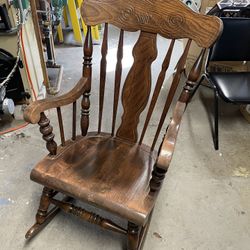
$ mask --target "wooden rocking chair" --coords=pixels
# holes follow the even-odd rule
[[[127,249],[131,250],[142,249],[143,241],[145,237],[157,196],[171,160],[181,119],[200,73],[205,50],[215,42],[222,29],[222,23],[218,18],[201,15],[193,12],[178,0],[100,0],[85,0],[82,6],[82,17],[88,28],[84,46],[83,76],[74,88],[68,93],[59,97],[34,102],[25,109],[25,120],[33,124],[38,123],[49,153],[32,171],[31,176],[32,180],[44,186],[39,208],[36,217],[36,224],[26,233],[26,238],[30,239],[40,231],[61,210],[75,215],[83,219],[107,229],[127,235]],[[177,65],[176,71],[159,123],[153,142],[151,147],[143,144],[144,137],[167,71],[176,39],[188,38],[189,42]],[[102,129],[102,122],[107,62],[106,57],[108,49],[108,24],[114,25],[121,29],[119,38],[115,76],[113,113],[112,126],[109,133],[104,133]],[[91,27],[101,23],[105,23],[103,39],[100,78],[99,117],[98,132],[88,132],[89,122],[90,98],[92,72],[91,64],[93,48],[92,44]],[[183,71],[188,51],[192,40],[204,49],[193,67],[174,111],[173,117],[158,151],[154,150],[157,140]],[[161,69],[149,107],[140,138],[137,132],[140,116],[149,101],[151,89],[151,65],[157,57],[157,34],[172,40]],[[133,49],[134,61],[123,86],[121,96],[123,108],[121,123],[116,130],[116,125],[122,70],[124,32],[132,32],[140,30],[140,35]],[[128,228],[123,228],[108,220],[74,205],[68,200],[75,199],[86,202],[110,212],[128,221]],[[72,139],[65,140],[62,118],[61,107],[69,104],[73,106]],[[61,145],[57,146],[54,140],[53,128],[44,112],[53,108],[57,109],[61,140]],[[81,96],[81,135],[76,134],[77,107],[76,102]],[[59,200],[55,196],[58,192],[65,195],[65,199]],[[50,204],[54,207],[49,210]]]

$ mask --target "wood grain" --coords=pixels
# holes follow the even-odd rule
[[[165,120],[167,114],[169,110],[170,106],[172,102],[178,86],[180,82],[181,77],[183,70],[184,70],[187,57],[190,48],[191,42],[191,40],[189,40],[181,57],[178,63],[176,72],[175,73],[173,80],[171,84],[163,110],[161,115],[160,119],[155,136],[152,144],[151,149],[154,150],[155,146],[159,136],[161,130]]]
[[[122,30],[121,29],[120,33],[118,45],[117,56],[117,62],[115,72],[115,77],[114,96],[113,111],[112,130],[112,135],[114,135],[115,131],[116,119],[117,115],[118,101],[119,103],[120,88],[122,73],[122,65],[123,53],[123,49],[124,31]]]
[[[126,0],[128,1],[120,0],[84,0],[81,10],[82,16],[86,24],[91,25],[95,25],[101,23],[109,23],[128,31],[135,31],[140,30],[152,33],[157,33],[169,39],[175,39],[188,38],[194,40],[199,46],[208,48],[215,42],[218,33],[220,33],[222,29],[222,23],[219,18],[211,16],[206,16],[196,13],[191,10],[179,0]]]
[[[65,147],[58,147],[58,153],[54,158],[46,157],[32,170],[31,179],[41,184],[63,192],[67,195],[95,205],[123,217],[132,222],[141,225],[145,224],[155,202],[155,197],[148,196],[149,190],[149,182],[156,158],[156,153],[150,151],[150,148],[143,145],[139,146],[135,144],[123,141],[108,134],[91,133],[84,137],[77,137],[76,142],[67,141]]]
[[[61,109],[60,107],[57,107],[57,112],[59,127],[60,130],[61,144],[63,147],[65,144],[65,140],[64,129],[62,116]]]
[[[81,78],[74,88],[66,94],[62,95],[63,96],[53,97],[54,98],[40,100],[33,102],[25,109],[24,114],[24,119],[28,122],[34,124],[39,122],[40,118],[40,114],[45,111],[50,109],[64,106],[72,103],[80,97],[85,91],[87,87],[87,79],[85,78]]]
[[[108,42],[108,25],[106,22],[105,25],[103,39],[101,51],[101,55],[100,72],[100,83],[99,102],[99,115],[98,130],[99,134],[101,131],[102,122],[103,110],[104,98],[105,90],[106,76],[107,60]]]
[[[166,72],[169,66],[173,50],[175,42],[175,40],[172,40],[169,48],[165,58],[163,62],[161,71],[158,77],[154,91],[149,108],[147,115],[142,132],[140,139],[139,144],[141,144],[145,135],[147,128],[157,101],[159,94],[163,84],[165,78]]]
[[[124,85],[122,93],[122,101],[124,112],[122,118],[122,122],[117,132],[116,136],[130,141],[132,142],[136,142],[138,137],[137,130],[137,126],[139,122],[139,118],[141,113],[145,108],[150,94],[151,86],[151,64],[155,59],[157,55],[156,42],[156,34],[141,32],[138,40],[133,50],[134,63],[129,72]]]
[[[176,144],[177,140],[178,132],[180,128],[181,121],[191,96],[192,92],[194,89],[197,81],[201,73],[202,64],[205,54],[205,50],[202,50],[191,70],[185,85],[177,103],[174,110],[172,119],[166,133],[165,137],[161,146],[159,155],[157,161],[156,166],[161,169],[167,171],[171,162]]]
[[[90,212],[86,210],[76,206],[71,203],[67,202],[60,201],[52,198],[51,201],[51,203],[55,205],[64,211],[64,212],[72,214],[76,216],[77,216],[83,220],[87,221],[90,223],[98,225],[105,229],[110,230],[114,232],[123,234],[127,234],[127,230],[124,229],[116,224],[110,220],[103,218],[100,216],[94,213]]]
[[[190,73],[174,111],[173,117],[165,135],[158,153],[153,149],[178,85],[184,68],[189,47],[193,38],[202,48],[208,47],[214,42],[221,32],[222,25],[219,19],[194,13],[178,0],[85,0],[82,6],[83,18],[88,26],[84,46],[83,77],[71,92],[65,95],[47,100],[39,101],[32,104],[25,110],[25,119],[32,123],[38,123],[49,153],[32,171],[31,179],[45,186],[35,223],[25,236],[30,238],[37,234],[58,213],[59,208],[97,225],[127,235],[127,250],[140,250],[143,243],[158,194],[170,164],[173,155],[182,118],[201,71],[202,62],[205,52],[204,48]],[[107,24],[113,24],[121,28],[118,46],[115,79],[113,117],[111,134],[101,133],[101,125],[106,73],[106,56],[108,52]],[[189,38],[189,42],[178,64],[177,70],[164,107],[152,148],[142,144],[143,138],[164,80],[165,74],[170,62],[174,44],[174,39]],[[90,25],[106,22],[102,50],[102,54],[100,78],[100,109],[99,132],[89,133],[90,99],[92,72],[92,63],[93,45]],[[137,129],[141,114],[147,105],[151,89],[151,66],[157,55],[156,41],[157,33],[173,40],[164,61],[160,72],[141,138],[138,144]],[[123,110],[121,123],[115,136],[115,126],[121,81],[124,31],[136,31],[140,29],[140,36],[133,49],[134,62],[126,78],[121,95]],[[53,198],[59,192],[69,198],[75,198],[106,210],[128,221],[127,231],[112,222],[84,209],[73,205],[65,200],[60,201]],[[72,139],[66,141],[64,137],[61,108],[59,107],[73,103]],[[56,108],[58,112],[59,124],[62,143],[58,148],[54,138],[53,129],[44,111],[51,108]],[[81,104],[81,135],[76,135],[76,100],[83,96]],[[51,202],[55,207],[48,211]]]
[[[83,72],[83,76],[87,79],[85,92],[83,94],[81,105],[82,109],[81,116],[81,132],[84,137],[87,134],[89,126],[89,122],[90,104],[90,96],[92,77],[92,64],[93,44],[91,30],[91,26],[88,26],[87,31],[86,38],[84,44],[84,50],[83,48],[84,53]]]
[[[55,141],[54,140],[55,135],[54,135],[53,131],[53,127],[50,125],[50,121],[49,120],[44,113],[43,111],[40,115],[40,119],[38,123],[40,127],[40,132],[42,133],[43,137],[43,138],[46,142],[46,146],[51,156],[52,155],[56,155],[57,151],[57,145]]]

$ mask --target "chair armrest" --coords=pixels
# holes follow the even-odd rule
[[[175,147],[177,140],[178,133],[183,115],[185,111],[187,104],[188,103],[178,101],[176,107],[175,106],[173,117],[170,124],[168,128],[162,144],[158,158],[156,165],[157,167],[166,171],[168,170],[170,163],[172,159]]]
[[[178,133],[183,115],[191,97],[191,94],[194,90],[201,72],[203,59],[205,55],[206,49],[202,49],[200,54],[192,68],[189,74],[188,78],[174,110],[173,116],[170,124],[168,128],[161,146],[160,150],[156,164],[157,167],[165,171],[167,171],[173,156],[174,151],[177,140]]]
[[[25,109],[24,114],[24,119],[28,122],[34,124],[39,122],[40,118],[40,114],[45,111],[50,109],[59,107],[67,105],[74,102],[85,92],[88,87],[88,79],[82,77],[73,89],[67,93],[61,96],[55,97],[48,99],[39,100],[32,103]]]

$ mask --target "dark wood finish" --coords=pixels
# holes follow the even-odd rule
[[[150,181],[150,191],[153,192],[159,191],[161,187],[163,181],[165,177],[166,171],[161,169],[162,168],[158,168],[157,165],[156,165],[152,173],[152,177]]]
[[[72,119],[72,140],[75,140],[76,138],[76,113],[77,109],[76,102],[77,101],[73,102],[73,106]]]
[[[132,142],[136,142],[138,137],[137,130],[140,115],[145,108],[150,94],[151,86],[151,64],[155,59],[157,55],[156,42],[156,34],[141,32],[138,40],[133,50],[134,63],[129,72],[124,85],[122,93],[122,101],[124,112],[122,118],[122,122],[116,134],[117,137],[128,140]]]
[[[153,211],[154,210],[152,210],[150,215],[146,224],[141,228],[140,233],[139,239],[138,250],[142,250],[145,242],[146,237],[149,227],[149,226],[151,222]]]
[[[154,150],[154,146],[181,77],[192,38],[203,48],[210,46],[216,39],[221,31],[222,26],[219,19],[194,13],[178,0],[154,1],[129,0],[125,1],[117,0],[85,0],[82,9],[83,18],[88,25],[96,24],[100,22],[106,23],[102,48],[102,56],[100,78],[100,107],[99,132],[89,132],[90,95],[92,75],[92,60],[93,46],[90,26],[89,25],[84,45],[83,77],[71,92],[65,95],[47,100],[34,102],[25,111],[25,119],[31,123],[38,123],[50,154],[38,163],[31,173],[31,179],[45,186],[36,218],[36,223],[28,232],[26,237],[30,238],[37,234],[41,229],[51,221],[60,209],[107,229],[127,235],[127,249],[134,250],[142,249],[143,242],[145,238],[157,197],[170,163],[173,154],[182,117],[195,87],[196,82],[200,74],[204,50],[192,69],[174,111],[173,117],[165,135],[158,153]],[[145,146],[142,142],[169,65],[174,45],[174,40],[183,37],[190,39],[177,66],[177,70],[171,86],[152,147]],[[114,101],[112,127],[110,134],[103,133],[101,127],[105,89],[106,75],[106,57],[108,50],[108,24],[114,24],[121,28],[118,46],[115,76]],[[138,144],[137,129],[140,117],[148,102],[151,90],[151,66],[157,55],[156,40],[157,34],[173,39],[162,66],[151,101],[141,137]],[[116,132],[116,122],[121,83],[124,31],[135,31],[140,29],[140,36],[133,49],[134,62],[126,78],[121,95],[123,110],[122,121]],[[118,225],[72,204],[66,200],[60,200],[53,198],[58,192],[81,201],[86,202],[110,212],[128,221],[128,228],[124,229]],[[65,140],[62,122],[61,107],[69,104],[73,105],[72,136],[71,140]],[[44,112],[52,108],[57,109],[62,145],[56,146],[52,127]],[[82,95],[81,135],[76,135],[76,102]],[[48,212],[49,205],[55,206]]]
[[[87,78],[86,88],[84,93],[83,96],[81,106],[82,106],[81,125],[81,132],[84,137],[87,133],[89,125],[89,117],[90,101],[89,97],[90,97],[91,86],[92,76],[92,62],[93,44],[92,40],[91,27],[89,26],[88,25],[86,37],[84,45],[84,52],[83,73],[83,77]]]
[[[128,228],[127,245],[127,250],[137,250],[139,245],[139,238],[140,230],[139,226],[133,223],[129,222],[128,223]]]
[[[44,113],[45,112],[42,112],[40,117],[40,121],[38,123],[40,127],[40,132],[42,133],[43,137],[43,138],[46,142],[46,147],[50,153],[50,155],[56,155],[57,149],[57,145],[55,141],[54,140],[55,135],[51,132],[53,132],[53,128],[50,124],[50,122],[49,120]]]
[[[40,205],[36,216],[36,220],[38,224],[42,224],[45,221],[47,213],[50,203],[50,198],[53,196],[54,192],[52,189],[45,187],[44,187],[42,195],[40,202]]]
[[[106,23],[104,28],[104,32],[102,45],[101,52],[102,55],[100,67],[100,87],[99,106],[99,116],[98,131],[100,134],[101,130],[102,123],[103,109],[104,100],[105,88],[106,77],[107,59],[106,59],[108,48],[108,24]]]
[[[32,103],[25,109],[24,114],[24,119],[28,122],[34,124],[39,122],[41,113],[47,110],[59,107],[65,106],[72,103],[78,99],[83,94],[87,87],[87,79],[85,78],[81,78],[74,88],[66,94],[63,95],[58,97],[55,97],[48,99],[39,100]]]
[[[157,81],[152,98],[149,108],[144,126],[142,132],[140,139],[139,144],[142,144],[143,139],[153,112],[157,100],[161,89],[165,78],[166,72],[169,66],[173,50],[175,42],[175,40],[172,40],[169,48],[165,58],[163,62],[161,71],[158,77]]]
[[[211,46],[217,38],[218,32],[222,30],[222,23],[218,18],[209,16],[200,15],[192,11],[178,0],[148,0],[143,2],[140,0],[129,0],[125,1],[121,0],[101,0],[103,1],[95,0],[85,0],[82,6],[81,10],[84,21],[87,25],[96,25],[100,23],[109,23],[127,31],[135,31],[140,30],[151,33],[157,33],[169,39],[175,39],[188,38],[194,40],[199,46],[207,48]]]
[[[57,107],[58,122],[59,124],[60,133],[61,141],[61,145],[64,146],[65,144],[65,139],[64,130],[62,116],[61,112],[61,108],[59,107]]]
[[[148,197],[149,189],[149,183],[156,158],[156,153],[150,151],[150,148],[144,145],[140,146],[112,137],[108,134],[102,134],[94,133],[84,137],[77,137],[75,142],[67,142],[65,147],[59,147],[56,159],[52,159],[48,156],[41,161],[32,171],[31,175],[31,179],[41,184],[63,192],[67,195],[83,201],[92,203],[109,211],[125,218],[132,222],[142,225],[145,224],[151,210],[154,205],[155,198]]]
[[[48,211],[47,212],[44,217],[42,221],[39,222],[41,223],[36,222],[28,231],[25,236],[25,238],[29,240],[31,239],[39,233],[45,226],[49,224],[56,215],[60,212],[60,208],[59,207],[55,207]],[[73,199],[69,197],[66,197],[61,201],[66,202],[70,201]],[[54,196],[55,192],[53,195]]]
[[[115,128],[117,113],[118,104],[119,100],[120,88],[122,73],[122,66],[123,52],[123,48],[124,32],[125,31],[121,30],[119,40],[117,54],[117,62],[115,72],[115,80],[114,95],[113,114],[112,126],[112,130],[111,134],[114,135],[115,133]]]
[[[168,170],[171,161],[173,156],[174,150],[176,144],[178,132],[180,128],[181,121],[191,96],[192,96],[192,92],[195,88],[196,83],[200,75],[202,66],[203,59],[205,54],[205,50],[203,50],[191,70],[187,81],[185,85],[177,103],[174,110],[173,116],[162,144],[156,165],[157,167],[166,171]]]
[[[176,72],[175,73],[174,78],[171,85],[170,89],[168,93],[166,101],[157,129],[151,148],[151,150],[154,150],[155,146],[157,141],[164,122],[167,114],[169,110],[171,104],[173,100],[173,98],[175,94],[180,81],[181,75],[185,66],[186,60],[189,50],[191,44],[191,40],[189,40],[181,57],[178,63]]]
[[[84,220],[88,221],[90,223],[98,225],[105,229],[115,232],[127,235],[127,230],[126,230],[112,222],[111,220],[105,219],[94,213],[90,212],[87,211],[79,207],[77,207],[72,204],[68,202],[63,202],[55,199],[51,199],[51,203],[58,207],[65,212],[68,213],[72,214],[79,217]]]

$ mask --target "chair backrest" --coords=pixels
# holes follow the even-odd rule
[[[176,39],[187,38],[189,39],[187,46],[178,63],[176,72],[162,113],[152,145],[152,150],[157,140],[165,118],[173,98],[175,91],[180,80],[182,71],[185,66],[185,62],[192,39],[201,47],[208,48],[214,43],[222,29],[222,22],[216,17],[206,16],[195,13],[178,0],[84,0],[81,11],[83,20],[88,26],[88,30],[85,41],[84,50],[83,76],[89,78],[89,86],[88,91],[84,94],[82,104],[82,113],[81,126],[83,136],[87,133],[89,122],[89,110],[90,104],[89,97],[91,86],[91,62],[93,49],[92,44],[91,30],[90,26],[105,23],[103,39],[101,51],[102,55],[100,67],[100,86],[99,109],[99,118],[98,133],[102,132],[102,120],[106,77],[108,44],[108,35],[109,23],[121,29],[119,39],[114,84],[113,114],[111,123],[112,125],[111,134],[134,143],[137,142],[142,143],[146,131],[165,78],[166,72],[169,66]],[[133,49],[134,62],[125,80],[121,94],[123,109],[123,113],[121,123],[116,130],[117,107],[120,96],[124,35],[124,31],[139,31],[140,35]],[[140,116],[146,107],[148,103],[151,91],[151,66],[157,57],[157,34],[172,40],[163,62],[161,71],[158,77],[140,137],[139,138],[137,130]]]
[[[250,61],[250,19],[246,18],[232,18],[221,18],[223,22],[224,26],[223,31],[221,36],[210,50],[209,61]]]

